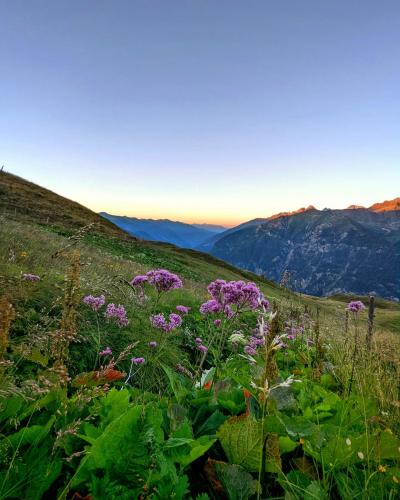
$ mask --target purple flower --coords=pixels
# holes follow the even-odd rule
[[[290,340],[295,340],[296,338],[296,336],[292,334],[288,334],[290,335],[287,335],[287,339]]]
[[[217,319],[215,320],[214,321],[214,325],[218,327],[219,326],[221,325],[221,319]]]
[[[221,306],[218,302],[217,300],[213,299],[203,303],[200,307],[200,313],[202,314],[206,314],[220,312],[221,310]]]
[[[198,344],[202,344],[203,341],[202,340],[200,337],[197,337],[195,340],[196,343]]]
[[[307,341],[306,341],[308,346],[312,346],[316,343],[311,339],[307,339]]]
[[[124,306],[120,305],[116,306],[112,303],[108,304],[106,309],[105,316],[109,319],[115,319],[116,324],[121,328],[128,325],[129,321],[126,316],[126,312]]]
[[[98,354],[101,356],[105,356],[112,355],[112,351],[110,347],[106,347],[106,348]]]
[[[250,346],[251,345],[247,345],[244,347],[244,351],[245,353],[253,356],[257,354],[257,353],[256,349]]]
[[[208,348],[202,344],[198,344],[197,347],[197,349],[204,353],[207,353],[208,352]]]
[[[40,280],[40,277],[36,275],[28,273],[24,273],[22,276],[25,281],[36,282]]]
[[[163,269],[159,269],[147,272],[148,283],[154,285],[158,292],[167,292],[172,290],[177,289],[182,287],[182,280],[176,275],[167,270]]]
[[[360,301],[351,301],[347,306],[347,308],[346,309],[353,313],[357,313],[364,309],[365,309],[365,305]]]
[[[154,348],[158,346],[156,345],[158,345],[156,341],[150,341],[148,345],[150,346],[148,347]]]
[[[177,307],[176,305],[176,310],[181,313],[187,315],[191,308],[183,305],[178,305]]]
[[[224,308],[224,313],[228,319],[231,319],[234,315],[234,313],[230,305],[226,305]]]
[[[94,311],[96,311],[100,309],[105,303],[105,296],[103,295],[96,297],[92,295],[88,295],[83,298],[83,302],[88,306]]]
[[[133,364],[138,365],[145,363],[145,358],[141,357],[135,357],[137,358],[132,358],[131,361]]]
[[[139,286],[141,286],[143,283],[148,281],[148,277],[145,275],[139,275],[135,277],[130,281],[130,285],[134,287]]]
[[[182,325],[182,317],[175,313],[171,313],[169,316],[169,321],[167,321],[163,313],[159,313],[150,317],[150,321],[153,327],[160,329],[168,333]]]
[[[264,297],[257,286],[253,282],[235,281],[226,282],[225,280],[218,279],[208,285],[207,289],[211,297],[209,301],[204,303],[200,308],[200,312],[204,314],[223,311],[229,318],[233,317],[232,306],[237,311],[243,308],[248,308],[254,310],[261,306],[267,309],[270,303]]]

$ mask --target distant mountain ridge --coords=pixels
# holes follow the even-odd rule
[[[289,213],[285,212],[263,219],[254,219],[212,237],[199,248],[240,268],[252,271],[279,282],[285,270],[291,273],[291,288],[301,292],[320,296],[338,293],[374,294],[399,301],[400,293],[400,197],[396,199],[375,204],[368,208],[353,205],[344,210],[318,210],[313,206]]]
[[[100,215],[133,236],[146,240],[172,243],[180,247],[193,249],[199,246],[211,237],[224,231],[227,229],[221,226],[206,224],[191,224],[165,219],[141,219],[133,217],[111,215],[105,212],[101,212]]]

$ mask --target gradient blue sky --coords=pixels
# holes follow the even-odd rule
[[[340,208],[352,203],[368,205],[400,195],[400,1],[357,0],[255,0],[118,0],[18,1],[0,0],[0,162],[9,170],[95,209],[133,216],[231,224],[310,204]]]

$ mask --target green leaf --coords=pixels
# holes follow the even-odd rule
[[[263,444],[262,439],[263,438],[262,423],[249,416],[244,418],[241,416],[239,417],[232,417],[225,421],[223,425],[218,430],[217,434],[226,455],[230,463],[240,465],[250,471],[258,471],[262,458],[262,448]]]
[[[294,450],[299,444],[291,439],[287,436],[280,436],[279,439],[280,454],[288,453]]]
[[[190,392],[186,386],[185,388],[185,379],[181,376],[173,371],[168,367],[164,365],[161,365],[168,378],[170,385],[172,389],[177,402],[180,403],[185,399]]]
[[[239,465],[233,464],[228,464],[221,462],[216,462],[215,467],[216,473],[224,488],[229,500],[248,500],[260,490],[260,483],[251,476],[248,472]]]

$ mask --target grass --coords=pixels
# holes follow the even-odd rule
[[[400,420],[400,305],[377,299],[374,338],[371,351],[365,347],[366,311],[344,331],[346,295],[318,298],[298,294],[204,254],[164,244],[137,241],[107,225],[100,227],[94,214],[65,200],[55,204],[62,209],[44,224],[43,215],[55,201],[44,189],[40,196],[35,187],[28,210],[9,210],[21,195],[31,199],[31,185],[7,174],[0,183],[0,201],[5,209],[0,219],[0,339],[7,348],[0,365],[0,499],[31,498],[71,498],[173,498],[220,498],[222,489],[228,498],[259,498],[307,498],[396,498],[400,476],[399,448]],[[315,347],[296,339],[285,352],[266,346],[250,365],[241,347],[212,348],[212,341],[238,331],[248,339],[258,319],[254,313],[245,314],[221,332],[197,312],[200,304],[207,299],[206,285],[215,279],[254,281],[279,312],[277,320],[265,317],[275,335],[284,332],[285,324],[305,328],[305,335],[315,341]],[[157,305],[151,291],[144,300],[129,285],[130,278],[154,268],[165,268],[180,275],[185,287],[165,295]],[[80,302],[85,294],[105,295],[107,303],[124,304],[130,324],[121,329]],[[179,303],[193,308],[178,332],[168,336],[150,326],[149,317],[154,313],[170,314]],[[100,382],[107,373],[97,354],[108,345],[116,356],[126,351],[115,366],[118,379]],[[194,339],[200,335],[209,347],[202,381],[197,371],[201,358]],[[120,374],[132,371],[131,357],[144,357],[147,363],[134,368],[131,384],[124,385]],[[5,323],[4,297],[13,304],[16,314],[9,331]],[[57,342],[64,342],[68,349],[59,359],[53,352]],[[40,282],[24,282],[22,272],[40,275]],[[284,388],[278,385],[292,375],[301,381]],[[4,178],[15,182],[13,195],[4,186]],[[96,225],[82,233],[78,228],[94,221]],[[71,278],[71,264],[77,259],[76,276]],[[352,372],[354,376],[351,394],[347,393]],[[155,351],[148,343],[155,340],[159,344]],[[367,303],[368,297],[356,297]]]

